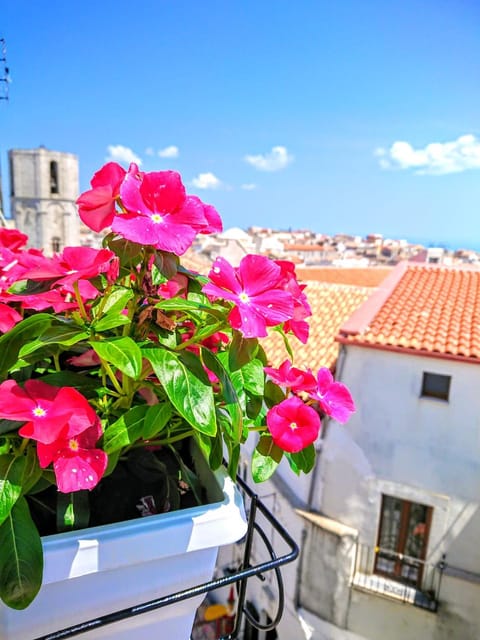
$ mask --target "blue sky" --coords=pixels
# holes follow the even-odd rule
[[[79,155],[81,190],[87,189],[92,174],[109,158],[139,157],[143,171],[172,168],[181,172],[188,191],[217,206],[226,227],[258,225],[280,228],[309,228],[320,233],[382,233],[387,236],[480,247],[479,215],[480,193],[480,3],[476,0],[348,0],[340,1],[228,0],[59,1],[19,0],[1,3],[0,36],[6,39],[11,79],[8,102],[0,101],[0,155],[5,175],[8,149],[40,146]]]

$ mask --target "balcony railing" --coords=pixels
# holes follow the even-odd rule
[[[355,588],[391,598],[404,603],[408,603],[433,612],[437,612],[439,595],[444,564],[444,558],[436,564],[428,563],[422,560],[384,549],[360,544],[357,548],[355,563],[355,569],[352,583]]]

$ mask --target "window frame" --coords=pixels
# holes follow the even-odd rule
[[[433,507],[423,503],[416,502],[388,494],[381,494],[381,499],[373,573],[384,576],[388,578],[420,589],[423,577],[423,565],[426,558],[433,516]],[[425,523],[425,532],[423,536],[423,543],[418,557],[414,558],[404,554],[408,538],[408,533],[412,505],[424,507],[426,511]],[[390,550],[380,547],[384,517],[384,512],[387,499],[398,500],[401,504],[400,520],[395,548]],[[416,579],[405,577],[404,569],[411,566],[417,569]],[[390,561],[395,558],[392,572],[380,566],[382,558]],[[419,565],[414,565],[416,560]]]
[[[450,397],[450,394],[452,375],[435,373],[430,371],[423,371],[422,382],[420,397],[425,398],[431,398],[448,402]],[[444,393],[441,391],[436,391],[435,388],[429,387],[428,381],[430,380],[431,384],[435,385],[435,378],[439,383],[442,378],[446,385],[446,389]]]

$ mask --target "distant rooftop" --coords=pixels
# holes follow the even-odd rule
[[[310,338],[305,346],[293,336],[289,339],[294,355],[294,366],[305,369],[310,368],[315,372],[323,366],[333,369],[337,360],[339,347],[335,339],[341,326],[351,315],[373,292],[372,288],[317,282],[308,282],[305,290],[312,310],[312,317],[306,319],[310,325]],[[270,364],[277,367],[289,356],[282,339],[279,334],[272,332],[270,336],[262,340],[270,360]]]
[[[327,283],[344,284],[368,287],[377,287],[392,271],[392,267],[335,267],[325,266],[323,267],[297,267],[296,271],[298,279],[304,281],[314,281]]]
[[[338,338],[340,342],[422,355],[459,359],[480,364],[480,270],[467,267],[452,267],[432,265],[417,265],[410,263],[400,263],[371,297],[342,326]]]

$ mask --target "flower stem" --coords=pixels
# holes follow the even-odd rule
[[[124,395],[124,392],[115,375],[109,364],[109,363],[102,359],[101,358],[102,365],[104,369],[108,375],[113,385],[118,393],[122,396]]]
[[[88,316],[80,294],[78,281],[74,281],[73,285],[76,301],[78,305],[81,316],[82,317],[84,321],[88,321]]]

